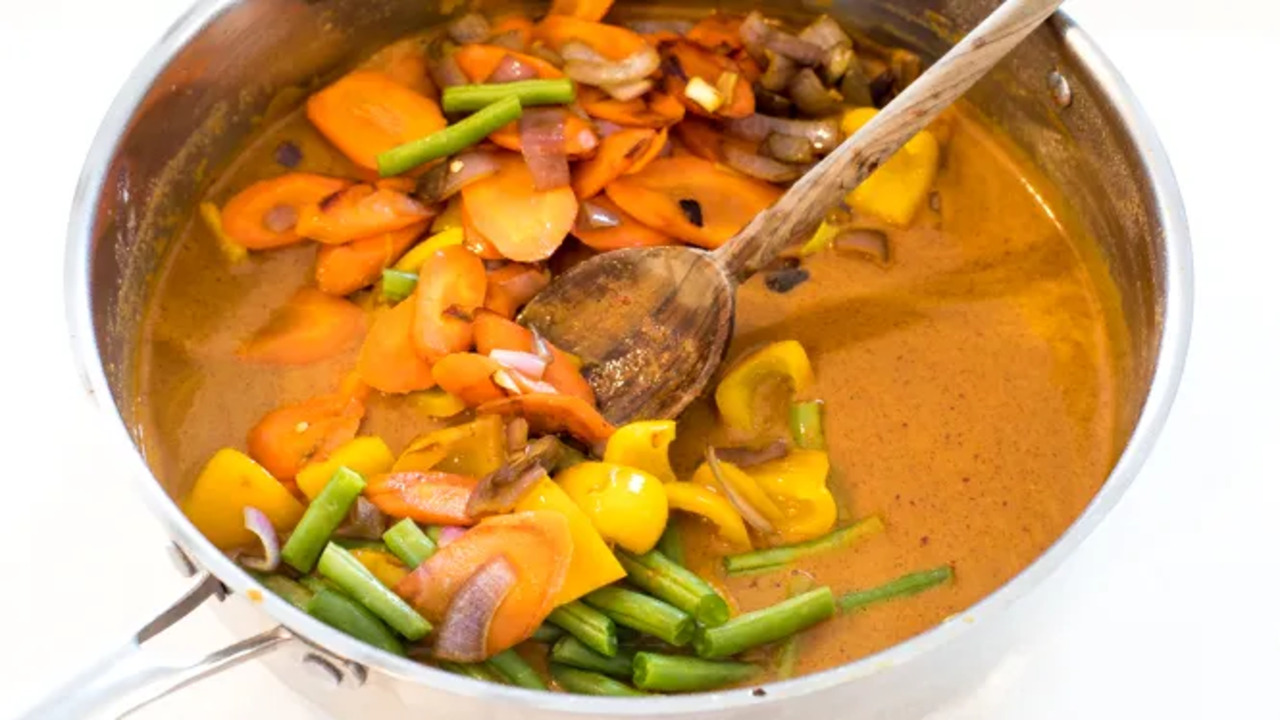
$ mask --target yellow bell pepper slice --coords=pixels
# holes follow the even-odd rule
[[[668,420],[654,421],[638,421],[619,427],[608,440],[603,458],[605,462],[641,469],[664,482],[676,481],[676,477],[669,460],[669,447],[676,435],[676,422]]]
[[[660,480],[643,470],[604,462],[583,462],[561,471],[555,478],[563,490],[585,513],[602,537],[634,553],[645,553],[656,545],[667,524],[668,510],[666,495]]]
[[[410,405],[427,416],[439,419],[444,419],[456,416],[467,409],[467,405],[459,398],[437,387],[422,391],[410,393],[406,396]]]
[[[437,233],[453,230],[463,231],[461,197],[459,193],[447,202],[443,211],[432,221],[432,232]],[[421,264],[414,267],[414,272]]]
[[[772,523],[784,519],[784,514],[780,507],[764,491],[753,477],[735,465],[721,460],[719,464],[722,478],[737,497],[750,505],[763,517]],[[689,481],[728,496],[729,495],[717,480],[708,463],[704,462],[695,472]]]
[[[811,238],[802,245],[799,251],[800,257],[806,257],[825,250],[831,246],[839,232],[839,227],[824,220],[820,225]]]
[[[215,453],[205,466],[182,504],[183,511],[194,525],[216,546],[226,551],[257,542],[256,536],[245,527],[244,508],[252,506],[262,511],[278,532],[291,531],[304,513],[304,506],[269,472],[246,455],[234,449],[224,448]]]
[[[715,400],[722,419],[728,427],[736,431],[754,433],[759,429],[756,416],[756,393],[767,382],[775,380],[786,380],[796,394],[806,392],[814,381],[813,371],[804,349],[798,341],[788,340],[773,343],[747,355],[735,364],[716,388]]]
[[[410,573],[400,560],[388,552],[373,548],[355,548],[349,552],[384,585],[389,588],[393,588]]]
[[[392,472],[434,470],[480,478],[498,469],[506,458],[505,426],[500,416],[487,414],[471,422],[430,432],[414,439],[393,465]]]
[[[573,547],[568,570],[563,584],[552,603],[556,606],[578,599],[589,592],[614,582],[625,577],[625,571],[589,518],[559,485],[549,479],[544,479],[527,493],[516,506],[515,511],[549,510],[562,514],[568,521]]]
[[[940,153],[939,145],[935,137],[924,129],[911,139],[846,197],[847,204],[859,213],[871,216],[898,227],[908,227],[927,198],[936,178]],[[872,119],[877,111],[872,108],[858,108],[845,112],[841,122],[841,129],[846,136],[851,135]]]
[[[460,223],[456,226],[446,228],[438,225],[440,221],[439,217],[433,227],[436,233],[414,246],[394,264],[394,268],[401,271],[417,273],[424,262],[437,250],[454,245],[461,245],[464,240],[464,234]]]
[[[751,549],[751,544],[745,524],[735,508],[727,499],[716,491],[692,482],[673,482],[664,485],[670,510],[690,513],[698,515],[713,523],[717,529],[717,534],[731,546],[731,552],[743,551]]]
[[[837,507],[833,496],[826,482],[830,468],[827,452],[815,450],[795,449],[783,457],[751,467],[745,471],[782,511],[783,517],[773,524],[779,540],[787,543],[804,541],[824,535],[834,528],[837,518]]]
[[[395,458],[390,449],[382,439],[373,436],[355,438],[336,449],[325,460],[306,465],[297,474],[295,479],[299,488],[308,499],[313,500],[320,494],[338,468],[345,466],[367,478],[386,472],[392,467]]]

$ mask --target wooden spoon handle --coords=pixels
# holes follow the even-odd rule
[[[737,235],[712,254],[729,275],[741,282],[773,260],[783,249],[813,233],[824,218],[853,189],[903,145],[957,99],[1058,8],[1063,0],[1007,0],[849,139],[796,182],[778,202],[757,217]]]

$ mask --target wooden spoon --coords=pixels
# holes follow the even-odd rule
[[[703,392],[723,358],[732,332],[735,286],[768,264],[785,248],[810,235],[848,193],[987,72],[1056,9],[1063,0],[1008,0],[860,129],[798,181],[777,202],[714,252],[677,246],[615,250],[579,264],[558,278],[526,307],[520,319],[559,346],[582,357],[603,414],[612,422],[674,417]]]

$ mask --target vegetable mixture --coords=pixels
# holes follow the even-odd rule
[[[444,28],[398,43],[305,99],[307,143],[282,139],[271,154],[274,172],[200,208],[231,281],[261,283],[270,258],[314,252],[314,270],[298,288],[280,290],[268,316],[228,354],[240,374],[289,378],[288,400],[244,428],[220,423],[221,442],[181,500],[185,513],[208,538],[256,574],[263,586],[313,616],[379,648],[473,678],[543,690],[614,696],[701,691],[791,677],[807,643],[846,617],[956,585],[967,566],[926,554],[871,583],[811,569],[896,539],[894,508],[856,503],[830,444],[851,433],[833,432],[808,342],[784,337],[752,342],[741,319],[734,353],[710,397],[680,420],[644,419],[615,428],[597,411],[588,366],[517,322],[520,308],[577,258],[614,249],[682,242],[715,249],[920,73],[919,57],[854,37],[827,15],[795,28],[762,17],[713,14],[697,21],[606,22],[609,1],[556,1],[545,17],[463,15]],[[891,276],[898,238],[940,212],[939,167],[950,140],[968,121],[951,111],[877,170],[814,235],[765,272],[759,290],[744,288],[744,312],[753,313],[752,291],[786,302],[803,295],[826,262]],[[396,406],[393,430],[369,408]],[[778,591],[770,603],[756,600],[761,582]],[[202,312],[233,314],[231,299]],[[334,161],[312,157],[312,147],[328,147]]]

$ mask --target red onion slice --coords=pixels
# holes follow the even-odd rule
[[[562,68],[565,62],[564,58],[560,54],[540,41],[535,41],[528,49],[528,54],[541,59],[558,68]]]
[[[588,45],[580,41],[575,40],[564,43],[560,48],[559,53],[564,61],[576,61],[594,63],[608,63],[607,59]]]
[[[491,37],[485,42],[490,45],[520,52],[525,51],[525,35],[520,29],[512,29]]]
[[[655,20],[647,19],[633,21],[626,23],[626,27],[641,35],[649,35],[668,32],[683,36],[687,34],[695,25],[692,21],[676,19],[666,20]]]
[[[765,73],[760,77],[759,82],[764,88],[773,92],[779,92],[785,89],[797,70],[797,64],[789,57],[775,53],[767,53],[768,63]]]
[[[542,380],[548,363],[537,355],[531,353],[499,349],[492,349],[489,354],[490,358],[509,370],[519,373],[533,380]]]
[[[890,256],[889,240],[886,234],[878,230],[863,228],[841,230],[832,242],[833,247],[838,251],[852,251],[869,256],[882,264],[888,263]]]
[[[732,143],[725,143],[722,148],[725,164],[742,173],[752,177],[774,183],[782,183],[796,180],[808,170],[810,166],[786,163],[748,151]]]
[[[566,75],[578,82],[601,87],[624,85],[644,79],[658,69],[661,63],[661,58],[653,47],[647,45],[621,61],[613,62],[590,61],[570,58],[566,51],[574,44],[569,42],[562,50],[565,54],[567,61],[564,68]]]
[[[509,54],[503,56],[486,82],[491,83],[504,83],[538,78],[538,72],[533,66],[520,60]]]
[[[825,56],[824,49],[813,43],[801,39],[767,23],[760,11],[753,11],[744,20],[740,27],[739,34],[749,51],[757,57],[762,56],[765,49],[788,57],[804,65],[815,65],[821,62]]]
[[[469,80],[466,74],[462,71],[455,58],[451,54],[443,57],[431,64],[430,71],[433,80],[438,87],[443,88],[469,84]]]
[[[459,662],[479,662],[486,659],[489,630],[497,611],[518,580],[516,570],[506,557],[501,555],[486,562],[467,580],[460,586],[451,601],[436,635],[434,650],[437,658]]]
[[[457,526],[443,526],[439,534],[437,544],[440,549],[461,538],[466,532],[466,528]]]
[[[467,515],[478,518],[488,514],[510,512],[531,489],[548,474],[548,469],[554,466],[560,455],[563,446],[553,437],[542,437],[525,447],[519,456],[483,478],[472,493],[467,506]]]
[[[357,499],[347,518],[341,526],[335,530],[335,535],[343,537],[373,540],[380,540],[386,529],[385,515],[370,501],[362,496]]]
[[[789,450],[786,441],[779,439],[762,448],[734,447],[716,448],[715,452],[718,460],[731,463],[740,468],[750,467],[786,456]]]
[[[522,155],[530,169],[536,190],[545,191],[567,186],[570,180],[569,164],[565,149],[565,112],[558,108],[530,108],[525,110],[519,122]]]
[[[707,463],[715,479],[724,490],[727,497],[737,510],[745,521],[757,530],[766,534],[775,532],[773,525],[739,494],[732,484],[725,480],[722,468],[714,448],[709,447],[707,451]]]
[[[795,74],[788,83],[788,92],[796,107],[804,114],[815,117],[828,115],[839,111],[843,98],[836,92],[827,88],[812,68],[804,68]]]
[[[604,86],[602,89],[615,100],[624,101],[630,101],[643,95],[653,88],[654,84],[652,80],[646,79],[641,79],[636,81],[619,85]]]
[[[450,22],[445,29],[451,39],[460,44],[478,43],[487,40],[491,34],[491,28],[489,22],[481,13],[467,13]]]
[[[500,167],[494,154],[486,151],[473,150],[464,152],[450,159],[445,166],[447,172],[440,187],[439,195],[435,202],[446,200],[468,185],[497,173]]]
[[[580,205],[579,221],[589,229],[596,230],[617,227],[621,224],[621,220],[616,213],[595,203],[588,201],[584,201]]]
[[[260,558],[248,557],[240,557],[239,561],[241,565],[250,569],[265,572],[275,571],[279,566],[281,558],[279,538],[270,520],[264,512],[255,507],[247,506],[244,510],[245,527],[257,536],[263,547],[264,557]]]
[[[823,15],[798,33],[798,39],[814,44],[827,52],[838,47],[852,47],[852,41],[850,37],[835,20],[828,15]]]
[[[819,120],[794,120],[755,114],[747,117],[731,120],[727,125],[727,132],[735,137],[758,142],[763,140],[772,132],[807,138],[817,153],[827,153],[838,145],[840,138],[839,122],[833,117]]]
[[[812,146],[807,139],[779,133],[770,133],[760,147],[761,153],[783,162],[794,163],[810,163],[815,160]]]
[[[512,418],[507,424],[506,429],[506,443],[508,453],[516,453],[521,452],[528,446],[529,436],[529,423],[525,418],[516,416]]]

